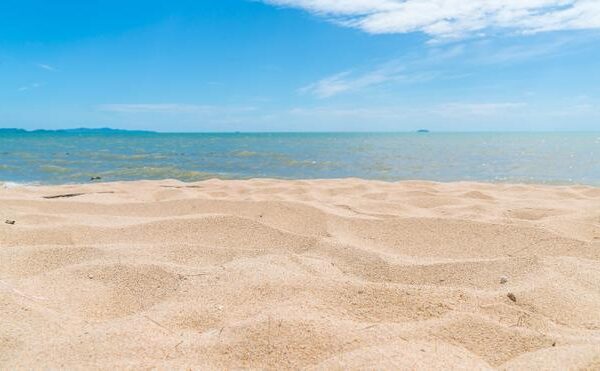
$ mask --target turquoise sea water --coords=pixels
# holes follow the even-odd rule
[[[8,182],[49,184],[88,182],[92,176],[101,176],[103,181],[174,178],[189,182],[211,178],[240,179],[259,177],[288,178],[332,178],[355,177],[393,181],[415,179],[442,181],[472,180],[478,181],[600,185],[600,133],[347,133],[175,134],[140,133],[74,133],[49,132],[45,133],[0,133],[0,181]]]

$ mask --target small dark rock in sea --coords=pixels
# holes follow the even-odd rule
[[[103,178],[99,176],[94,176],[90,178],[90,182],[91,181],[101,180]]]
[[[6,220],[5,223],[10,225],[14,225],[16,222],[17,221],[11,220]]]
[[[421,129],[416,132],[420,133],[429,133],[430,131],[426,129]]]
[[[512,293],[508,293],[507,296],[511,301],[516,302],[516,296]]]

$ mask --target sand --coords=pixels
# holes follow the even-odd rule
[[[103,369],[125,368],[266,369],[600,369],[600,189],[591,187],[457,183],[408,182],[390,183],[355,179],[337,180],[286,181],[262,180],[183,183],[172,180],[27,187],[0,187],[0,369],[34,368]]]

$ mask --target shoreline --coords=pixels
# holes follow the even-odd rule
[[[600,361],[600,251],[600,191],[599,187],[414,181],[388,182],[357,179],[283,180],[258,178],[250,180],[212,180],[187,183],[174,180],[118,182],[0,188],[0,319],[0,357],[0,368],[108,368],[126,365],[133,368],[308,368],[312,369],[411,368],[529,369],[555,367],[596,368]]]
[[[395,184],[409,184],[420,183],[443,184],[467,184],[480,185],[503,186],[528,186],[551,187],[571,187],[600,188],[600,184],[590,183],[572,183],[565,181],[538,182],[482,180],[454,180],[446,181],[442,180],[414,179],[388,180],[354,177],[328,178],[289,178],[267,177],[235,178],[220,178],[216,177],[201,180],[191,181],[180,180],[175,178],[153,179],[107,180],[79,182],[53,183],[45,183],[41,181],[23,182],[19,182],[8,180],[0,180],[0,188],[35,187],[50,187],[79,186],[117,184],[143,183],[176,182],[191,185],[208,182],[253,182],[260,181],[287,182],[341,182],[350,181]]]

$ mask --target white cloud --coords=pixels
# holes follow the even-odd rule
[[[361,29],[372,34],[392,33],[423,32],[435,38],[457,38],[502,30],[511,32],[530,33],[561,30],[600,29],[600,1],[596,0],[262,0],[270,4],[289,7],[301,8],[344,25]]]
[[[42,69],[44,69],[48,71],[56,71],[56,68],[47,64],[44,64],[40,63],[36,66]]]

